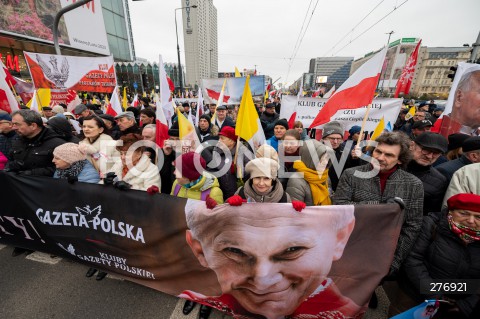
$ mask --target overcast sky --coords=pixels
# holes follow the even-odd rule
[[[217,10],[218,30],[219,72],[233,72],[236,65],[240,70],[257,68],[259,73],[271,76],[274,81],[281,77],[280,82],[289,84],[299,78],[303,72],[308,72],[309,60],[316,57],[331,56],[350,56],[356,59],[385,45],[388,38],[387,32],[394,31],[391,42],[403,37],[416,37],[422,39],[422,46],[435,47],[451,47],[474,43],[480,31],[480,0],[322,0],[212,0]],[[152,62],[158,60],[158,55],[162,54],[164,62],[177,62],[174,9],[181,7],[181,0],[154,0],[136,1],[128,0],[129,4],[135,48],[137,57],[145,58]],[[304,30],[311,16],[310,23],[297,52],[295,59],[291,60],[306,15]],[[181,10],[177,10],[182,65],[184,61],[183,33],[181,21]]]

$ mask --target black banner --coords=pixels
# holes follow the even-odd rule
[[[50,253],[122,276],[127,279],[170,294],[192,299],[215,307],[228,313],[249,317],[289,315],[293,318],[309,315],[321,319],[327,314],[339,318],[361,316],[373,291],[389,270],[403,218],[398,205],[372,205],[308,207],[298,212],[289,204],[272,204],[250,203],[235,208],[227,204],[208,209],[203,202],[189,201],[163,194],[150,195],[145,192],[132,190],[122,191],[109,186],[81,183],[69,184],[64,180],[36,177],[22,177],[0,172],[0,191],[2,202],[0,209],[0,243]],[[187,226],[186,213],[190,230]]]

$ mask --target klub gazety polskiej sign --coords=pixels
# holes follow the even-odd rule
[[[108,93],[112,92],[116,85],[116,78],[113,57],[82,57],[44,54],[24,52],[24,55],[30,70],[35,89],[42,88],[49,88],[53,90],[60,90],[62,91],[69,90]]]

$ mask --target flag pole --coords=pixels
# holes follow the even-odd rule
[[[239,149],[240,143],[240,136],[238,136],[237,139],[236,146],[236,150],[234,158],[234,162],[233,163],[237,168],[237,177],[243,178],[242,177],[242,172],[240,167],[237,167],[237,162]]]
[[[361,128],[359,136],[357,141],[357,145],[359,145],[361,140],[361,138],[364,132],[364,130],[369,113],[371,106],[371,102],[367,107],[366,113],[363,119]]]
[[[17,99],[18,96],[15,89],[10,80],[8,80],[8,83],[14,94]]]

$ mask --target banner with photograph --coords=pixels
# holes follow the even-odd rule
[[[220,205],[209,209],[204,202],[188,200],[163,194],[150,195],[146,192],[133,190],[122,191],[110,186],[80,183],[70,184],[65,180],[37,177],[26,177],[0,172],[0,192],[6,199],[0,206],[0,243],[41,251],[59,256],[122,276],[127,279],[166,293],[191,299],[209,305],[227,313],[245,318],[281,317],[302,318],[314,315],[321,318],[360,318],[374,290],[389,271],[403,219],[399,206],[395,204],[327,206],[305,207],[300,213],[290,204],[246,203],[240,206]]]
[[[246,77],[235,78],[234,76],[226,79],[226,84],[224,94],[223,102],[218,105],[240,104],[245,84]],[[202,79],[202,92],[204,100],[204,103],[209,104],[216,103],[219,98],[223,83],[225,78],[217,78],[213,79]],[[263,103],[263,99],[265,94],[265,80],[264,76],[254,76],[250,78],[250,87],[252,94],[255,103]]]
[[[480,99],[478,96],[480,89],[480,65],[461,62],[458,66],[455,76],[444,111],[431,130],[437,132],[446,137],[451,134],[456,133],[461,133],[474,136],[480,135]]]
[[[3,0],[1,5],[0,16],[0,33],[4,32],[17,35],[17,36],[29,38],[39,41],[53,43],[53,38],[52,29],[56,13],[65,7],[75,2],[71,0],[53,0],[31,1]],[[94,0],[67,13],[61,18],[58,29],[59,31],[59,43],[74,48],[90,52],[106,55],[110,54],[103,15],[102,5],[100,0]]]
[[[114,89],[116,85],[116,79],[113,56],[103,57],[84,57],[44,54],[24,52],[25,57],[28,65],[35,88],[49,88],[53,90],[71,90],[91,92],[111,93]]]
[[[304,127],[309,127],[316,116],[328,99],[304,97],[299,98],[296,96],[282,95],[280,118],[290,119],[293,112],[297,112],[296,120],[301,121]],[[392,128],[399,114],[403,99],[374,99],[369,113],[365,127],[365,132],[367,136],[374,131],[379,121],[384,117],[385,125],[387,128],[389,123]],[[341,123],[345,131],[348,131],[351,126],[356,125],[361,126],[364,117],[366,113],[366,106],[358,109],[344,110],[340,110],[331,117],[330,121],[337,121]],[[318,128],[323,128],[323,125]]]

